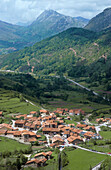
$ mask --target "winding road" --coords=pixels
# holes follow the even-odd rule
[[[68,78],[65,76],[64,77],[65,79],[71,82],[84,89],[88,91],[93,93],[94,95],[99,96],[101,96],[99,94],[94,91],[93,91],[90,89],[80,84],[73,80]],[[101,97],[105,100],[109,101],[111,100],[104,98],[106,97]],[[54,76],[52,77],[60,78],[60,76]]]

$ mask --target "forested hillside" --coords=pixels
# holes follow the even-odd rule
[[[91,31],[86,30],[79,28],[71,28],[57,35],[47,39],[35,44],[34,46],[26,48],[22,50],[8,55],[4,55],[0,56],[0,68],[3,69],[8,69],[16,71],[25,72],[32,72],[38,74],[38,75],[43,74],[48,74],[53,73],[55,74],[66,73],[72,77],[87,76],[92,73],[98,72],[110,72],[110,66],[109,62],[110,62],[111,53],[110,44],[111,30],[107,30],[102,33],[97,34]]]

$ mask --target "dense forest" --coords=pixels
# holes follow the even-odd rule
[[[55,77],[51,76],[40,76],[35,78],[29,74],[24,74],[6,73],[1,73],[0,76],[1,83],[0,84],[0,88],[2,89],[14,91],[18,93],[18,94],[22,94],[23,98],[25,97],[32,100],[33,101],[35,101],[41,104],[45,103],[46,105],[48,102],[49,101],[57,100],[59,99],[65,101],[80,103],[88,104],[88,103],[92,102],[104,104],[110,104],[110,101],[104,100],[102,96],[101,95],[97,96],[94,95],[92,91],[88,91],[77,86],[73,85],[66,79],[61,75],[60,78]],[[74,97],[77,96],[79,95],[81,96],[77,99]]]
[[[52,73],[55,74],[66,73],[70,76],[74,77],[85,76],[95,76],[92,74],[97,74],[101,75],[106,74],[109,72],[110,75],[110,60],[111,54],[110,43],[111,31],[110,29],[100,33],[96,33],[80,28],[71,28],[57,35],[47,39],[35,44],[35,45],[31,47],[27,47],[20,51],[6,55],[1,55],[0,58],[0,68],[3,69],[8,69],[20,72],[32,72],[38,75],[48,75]]]

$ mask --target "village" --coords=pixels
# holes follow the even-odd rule
[[[71,120],[71,117],[75,115],[78,116],[82,115],[85,116],[85,112],[81,109],[72,109],[70,110],[66,108],[62,109],[63,108],[57,108],[54,112],[50,112],[47,110],[43,109],[38,112],[36,111],[32,111],[28,114],[22,114],[14,116],[11,124],[8,124],[4,123],[0,124],[0,136],[4,136],[8,138],[14,139],[22,143],[27,144],[45,145],[47,147],[54,148],[58,148],[61,150],[65,147],[73,146],[77,146],[78,144],[83,143],[90,140],[91,139],[99,139],[103,138],[99,135],[98,126],[90,125],[85,121],[79,122],[75,122],[77,123],[76,125],[72,123],[68,124],[65,123],[65,120]],[[47,151],[49,152],[41,152],[34,155],[34,157],[28,160],[25,165],[26,167],[31,166],[37,167],[45,165],[47,160],[51,159],[52,151]],[[105,118],[107,119],[99,118],[101,119],[96,119],[97,124],[99,122],[111,124],[111,119],[109,118]],[[0,117],[2,117],[4,112],[0,111]]]

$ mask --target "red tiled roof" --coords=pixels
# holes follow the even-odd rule
[[[6,130],[0,130],[0,133],[1,135],[6,133],[8,131]]]
[[[29,138],[28,140],[29,142],[33,142],[37,141],[37,139],[33,137],[34,138]]]
[[[17,115],[16,118],[18,118],[18,119],[22,117],[26,118],[27,116],[27,114],[23,114],[25,115]]]
[[[46,156],[46,153],[44,152],[42,152],[37,154],[33,157],[35,158],[36,157],[43,156],[41,155]]]
[[[42,131],[47,132],[60,132],[60,129],[56,128],[43,128]]]
[[[14,131],[13,135],[15,136],[19,136],[23,133],[20,131]]]
[[[26,164],[37,163],[38,165],[39,161],[38,159],[32,159],[34,160],[27,161]]]
[[[80,124],[80,123],[76,125],[76,127],[83,128],[87,126],[86,124]]]
[[[37,114],[37,112],[35,111],[31,111],[30,114]]]
[[[16,120],[15,124],[25,124],[26,120]]]
[[[40,110],[40,113],[49,113],[49,111],[45,110]]]
[[[4,114],[2,113],[4,112],[0,111],[0,115]]]

